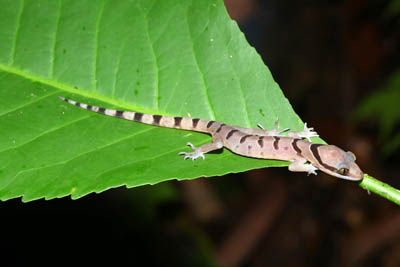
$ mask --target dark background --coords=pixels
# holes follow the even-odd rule
[[[75,201],[66,198],[47,201],[41,200],[25,203],[18,199],[0,203],[0,244],[1,266],[29,265],[128,264],[134,266],[386,266],[400,266],[400,209],[395,204],[363,190],[356,184],[324,175],[310,176],[288,172],[287,168],[270,168],[238,174],[181,182],[174,181],[131,189],[119,188],[99,194],[91,194]],[[398,77],[400,55],[400,1],[356,0],[347,1],[225,0],[230,16],[237,21],[250,42],[262,56],[286,96],[302,119],[315,128],[324,140],[356,153],[359,164],[364,171],[400,189],[399,145],[389,143],[399,130],[397,119],[400,98],[388,99],[383,96],[380,103],[374,103],[373,94],[400,90],[389,82]],[[383,111],[396,119],[388,119],[385,124],[390,130],[382,130]],[[393,111],[388,108],[390,101],[394,103]]]

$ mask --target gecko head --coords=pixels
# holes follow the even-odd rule
[[[355,181],[362,181],[363,173],[359,167],[355,162],[356,158],[352,152],[346,152],[339,148],[335,146],[331,145],[322,145],[317,148],[317,151],[320,158],[319,162],[321,166],[319,166],[321,170],[328,174],[338,178]]]

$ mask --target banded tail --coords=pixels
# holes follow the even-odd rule
[[[77,102],[73,100],[68,99],[61,96],[57,96],[62,100],[72,105],[91,111],[109,116],[142,123],[152,125],[164,127],[168,128],[172,128],[195,131],[200,132],[206,133],[210,133],[211,126],[215,126],[220,123],[213,121],[198,118],[180,117],[157,115],[128,111],[124,111],[100,107]]]

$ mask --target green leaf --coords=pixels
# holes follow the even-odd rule
[[[56,95],[60,95],[89,104],[160,114],[206,118],[246,127],[256,127],[257,122],[270,129],[279,115],[281,128],[302,129],[302,124],[257,53],[247,42],[235,22],[230,19],[221,0],[188,1],[184,0],[157,1],[87,0],[0,0],[0,137],[0,199],[5,200],[21,196],[26,201],[42,198],[49,199],[69,195],[73,198],[123,185],[131,187],[174,179],[178,180],[240,172],[255,168],[288,165],[284,162],[252,159],[235,155],[225,149],[222,154],[207,154],[206,160],[184,161],[178,152],[190,150],[184,145],[189,141],[196,145],[211,141],[209,135],[139,124],[95,114],[61,102]]]

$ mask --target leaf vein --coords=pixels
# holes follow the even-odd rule
[[[105,145],[96,147],[94,149],[78,154],[67,160],[62,161],[44,166],[29,169],[18,172],[14,177],[14,180],[19,175],[25,172],[35,171],[44,168],[48,168],[53,167],[58,165],[67,164],[72,161],[84,155],[90,154],[91,153],[96,152],[101,149],[114,145],[118,143],[126,140],[137,135],[142,134],[154,129],[153,127],[149,126],[149,128],[138,132],[135,132],[131,135],[125,136],[122,138],[116,140]],[[92,116],[83,118],[86,119],[94,116],[96,115],[92,115]]]
[[[178,149],[171,150],[164,153],[157,154],[154,156],[141,160],[136,161],[134,160],[130,161],[126,161],[122,164],[109,169],[102,172],[97,175],[96,178],[98,178],[103,175],[108,173],[125,166],[136,163],[141,163],[147,161],[151,161],[156,160],[161,157],[172,153],[175,153],[181,150],[183,148],[176,148]],[[215,157],[207,159],[210,163],[211,162],[215,161],[220,162],[222,159],[232,157],[237,157],[237,155],[233,153],[222,153],[222,155],[218,155],[218,157]],[[173,179],[176,177],[172,177],[169,179]],[[198,142],[199,144],[205,142]],[[155,184],[158,182],[155,182],[151,184]]]
[[[204,89],[204,94],[207,105],[210,112],[210,119],[215,120],[216,118],[216,114],[215,114],[213,106],[210,100],[210,98],[207,87],[206,82],[205,76],[199,64],[196,52],[194,46],[194,42],[193,37],[191,33],[191,30],[189,25],[188,16],[186,16],[187,23],[189,36],[191,40],[191,48],[193,53],[193,57],[195,65],[196,66],[201,77],[202,82]]]
[[[104,11],[105,5],[105,1],[103,0],[101,3],[101,4],[99,12],[96,23],[95,35],[94,42],[94,49],[93,76],[93,91],[96,92],[97,90],[97,77],[98,65],[97,67],[98,61],[98,50],[99,36],[100,26],[102,18]]]
[[[62,6],[62,0],[59,0],[59,6],[58,8],[56,21],[54,35],[53,40],[54,38],[54,40],[51,53],[51,63],[49,76],[51,80],[52,79],[54,78],[54,72],[55,58],[55,54],[57,42],[57,36],[61,14]]]
[[[242,84],[236,69],[232,63],[230,61],[231,68],[235,76],[235,80],[237,83],[239,87],[239,91],[240,95],[239,96],[242,101],[243,106],[245,111],[247,122],[247,126],[250,127],[251,125],[251,121],[249,115],[249,113],[245,98]],[[228,61],[230,58],[230,50],[229,48],[224,41],[220,42],[225,46],[226,51],[229,53],[227,53]],[[218,25],[215,27],[218,32],[219,30],[219,29]],[[220,35],[222,36],[221,32]]]
[[[13,39],[13,43],[11,51],[11,55],[10,59],[9,66],[13,66],[15,61],[18,37],[22,15],[24,8],[24,0],[21,0],[20,8],[17,17],[17,21],[16,25],[15,34]]]
[[[111,98],[115,98],[115,94],[117,85],[118,77],[120,72],[121,62],[122,54],[126,46],[127,40],[125,39],[124,43],[122,45],[117,62],[117,63],[114,74],[113,85],[111,96]]]
[[[149,18],[147,13],[145,18],[146,22],[146,31],[147,37],[149,41],[151,52],[153,58],[153,62],[155,70],[155,82],[154,99],[155,103],[154,104],[156,109],[158,110],[159,108],[159,84],[160,86],[159,77],[159,67],[152,39],[151,38],[150,32],[149,29]]]
[[[43,132],[31,139],[26,141],[26,142],[16,145],[18,146],[10,147],[8,148],[0,151],[0,153],[3,153],[13,149],[18,149],[28,144],[33,142],[39,138],[46,135],[46,134],[51,133],[55,131],[61,129],[59,128],[53,128]],[[79,118],[78,120],[74,120],[63,125],[60,127],[64,127],[88,118],[90,118],[96,115],[97,114],[93,114],[93,115],[85,117]]]
[[[57,91],[46,95],[44,95],[40,97],[35,98],[34,101],[27,102],[22,105],[15,107],[12,109],[0,114],[0,117],[4,116],[13,112],[17,111],[17,110],[25,107],[35,103],[41,100],[53,95],[57,93]],[[0,152],[2,152],[1,150]]]
[[[25,72],[16,68],[7,66],[0,63],[0,71],[2,71],[22,77],[37,82],[71,93],[89,98],[93,98],[116,106],[123,107],[124,109],[131,110],[138,112],[153,114],[157,113],[157,110],[149,109],[139,106],[135,106],[130,103],[125,102],[121,100],[117,100],[92,92],[77,89],[65,83],[61,83],[57,81],[44,78],[28,72]],[[177,114],[171,114],[164,112],[162,115],[168,115],[172,116]]]

